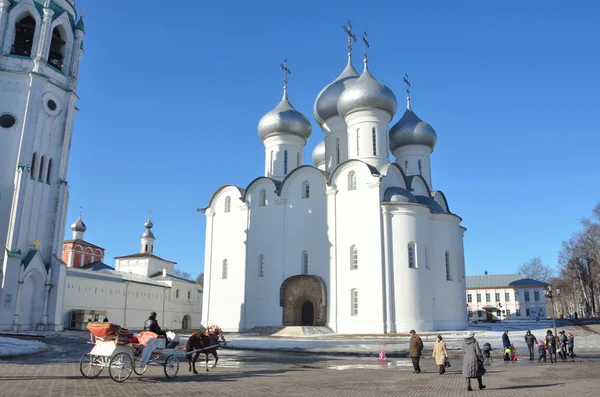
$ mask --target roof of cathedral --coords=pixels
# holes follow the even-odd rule
[[[65,244],[69,243],[74,245],[79,244],[83,244],[92,247],[104,250],[104,248],[93,244],[81,239],[70,239],[72,240],[67,240],[63,241],[63,244]]]
[[[374,78],[369,71],[366,62],[364,70],[360,77],[354,81],[354,83],[344,90],[340,96],[337,105],[337,109],[339,114],[344,117],[351,112],[358,109],[371,108],[379,109],[388,112],[392,118],[397,110],[397,100],[393,92],[386,86]]]
[[[159,257],[150,253],[144,253],[138,253],[124,256],[114,257],[114,259],[118,259],[137,258],[154,258],[163,261],[175,264],[177,263]]]
[[[320,91],[314,103],[313,110],[314,117],[318,123],[322,125],[329,118],[339,115],[337,105],[339,99],[344,90],[356,81],[359,76],[358,73],[352,64],[350,56],[346,66],[342,73],[334,80]]]
[[[272,110],[264,115],[259,122],[258,127],[258,134],[262,141],[272,136],[283,135],[295,135],[301,138],[306,142],[310,138],[312,130],[312,126],[307,118],[293,107],[289,101],[287,95],[287,90],[284,89],[284,94],[279,104]]]
[[[518,274],[502,274],[494,275],[484,274],[486,275],[468,276],[466,278],[466,289],[478,289],[500,287],[513,287],[536,286],[541,287],[547,285],[547,283],[529,278],[525,278]]]
[[[410,99],[407,103],[407,108],[401,119],[390,129],[389,138],[390,151],[393,151],[399,147],[409,145],[424,145],[429,147],[433,150],[437,142],[437,135],[433,127],[426,122],[420,119],[412,110],[410,106]]]
[[[187,282],[193,284],[197,284],[195,281],[180,277],[176,276],[172,274],[168,274],[166,275],[168,276],[164,277],[162,272],[158,272],[154,274],[149,276],[150,278],[158,280],[171,280],[182,281]],[[199,284],[197,285],[201,287]]]

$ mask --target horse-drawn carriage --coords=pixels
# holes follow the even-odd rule
[[[174,354],[172,349],[166,349],[166,340],[151,332],[143,332],[134,337],[132,333],[116,324],[106,323],[89,323],[88,328],[92,336],[91,342],[94,346],[91,351],[84,354],[80,360],[80,371],[83,376],[89,379],[95,378],[102,372],[104,368],[108,368],[110,378],[117,382],[123,382],[129,378],[132,372],[141,375],[146,371],[149,364],[155,364],[163,366],[165,375],[169,378],[176,376],[179,370],[179,358]]]

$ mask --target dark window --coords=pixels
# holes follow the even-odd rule
[[[0,127],[5,128],[10,128],[15,125],[16,121],[15,117],[9,114],[3,114],[0,118]]]
[[[480,318],[482,317],[482,312],[483,311],[479,310],[477,312],[477,317]]]
[[[191,293],[189,290],[187,293],[187,299],[191,299]]]
[[[336,165],[339,165],[340,161],[340,143],[339,138],[336,138]]]
[[[30,176],[33,180],[34,176],[35,169],[36,163],[36,153],[34,152],[32,156],[31,167],[30,172]]]
[[[477,295],[477,302],[480,303],[481,303],[481,295],[479,292]]]
[[[373,149],[373,155],[376,156],[377,154],[377,141],[376,130],[374,127],[372,130]]]
[[[48,108],[52,111],[55,111],[57,109],[57,105],[55,101],[53,100],[48,100],[47,103]]]
[[[521,292],[515,291],[514,296],[515,294],[515,301],[520,301],[520,293]]]
[[[519,317],[521,316],[521,312],[520,309],[516,309],[516,316],[520,316]]]
[[[49,183],[50,183],[50,181],[52,166],[53,160],[49,158],[47,170],[46,182]]]
[[[418,160],[418,169],[419,175],[422,175],[422,169],[421,160]]]
[[[48,58],[48,63],[61,71],[63,66],[64,52],[64,47],[65,43],[58,27],[53,30],[49,53]]]
[[[530,315],[530,309],[528,308],[526,308],[526,316],[529,317]]]
[[[490,293],[486,293],[486,303],[489,302],[491,302],[491,295]]]
[[[15,33],[15,39],[13,44],[11,48],[11,54],[18,55],[27,56],[31,56],[34,35],[35,31],[36,23],[32,16],[26,16],[19,21],[15,25],[16,32]]]
[[[500,301],[500,293],[495,293],[495,300],[496,302]]]
[[[539,291],[534,291],[534,299],[537,303],[540,299],[540,295]]]
[[[468,303],[472,303],[472,294],[469,294],[468,293],[467,298]]]
[[[288,171],[288,152],[286,149],[284,152],[284,175],[287,175]]]
[[[529,302],[530,300],[529,292],[527,291],[525,292],[524,293],[524,298],[526,302]]]
[[[41,180],[42,180],[43,170],[44,166],[45,158],[43,155],[41,158],[39,171],[38,175],[38,179]]]
[[[510,302],[510,293],[506,292],[505,295],[505,300],[506,302]]]
[[[470,309],[468,312],[468,316],[469,318],[473,317],[473,313]]]

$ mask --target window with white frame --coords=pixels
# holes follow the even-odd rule
[[[310,198],[310,186],[308,181],[304,181],[302,184],[302,199],[306,199]]]
[[[415,247],[415,243],[411,241],[408,245],[408,262],[409,268],[415,268],[417,267],[416,262]]]
[[[229,212],[231,211],[231,198],[232,197],[228,196],[225,198],[224,205],[224,212],[228,213]]]
[[[348,190],[356,190],[357,181],[356,174],[354,171],[351,171],[348,175]]]
[[[262,255],[259,255],[258,268],[258,276],[260,277],[264,277],[264,255],[260,254]]]
[[[446,275],[446,279],[450,281],[451,280],[450,261],[450,255],[449,251],[446,251],[445,254],[445,261]]]
[[[301,260],[301,266],[302,264],[301,270],[301,274],[305,274],[304,275],[308,274],[308,272],[309,260],[307,251],[303,251],[302,253]]]
[[[358,316],[358,293],[357,289],[352,289],[351,292],[351,315],[354,316]]]
[[[222,263],[222,271],[221,278],[225,280],[226,279],[228,278],[228,263],[227,259],[224,259]]]
[[[284,152],[284,175],[287,175],[288,171],[288,152],[286,149]]]
[[[265,189],[261,189],[259,195],[259,206],[263,207],[266,206],[267,202],[266,197],[266,191]]]
[[[354,270],[358,269],[358,251],[356,246],[354,245],[352,245],[350,249],[350,269],[352,270]]]
[[[376,128],[372,128],[373,153],[374,157],[375,156],[377,155],[377,141]]]
[[[467,297],[467,301],[468,303],[472,303],[472,294],[468,294]]]

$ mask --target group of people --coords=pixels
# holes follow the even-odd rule
[[[524,338],[529,350],[530,361],[535,361],[535,352],[536,346],[538,351],[538,362],[547,362],[547,355],[550,355],[550,363],[556,363],[557,355],[565,361],[568,357],[572,362],[575,356],[574,351],[574,335],[570,332],[560,331],[558,336],[554,336],[552,330],[547,330],[544,340],[538,341],[536,337],[528,329]],[[503,342],[503,346],[506,352],[515,348],[511,343],[508,335],[509,331],[505,330],[502,338]],[[504,361],[516,360],[516,354],[513,356],[505,352]]]

